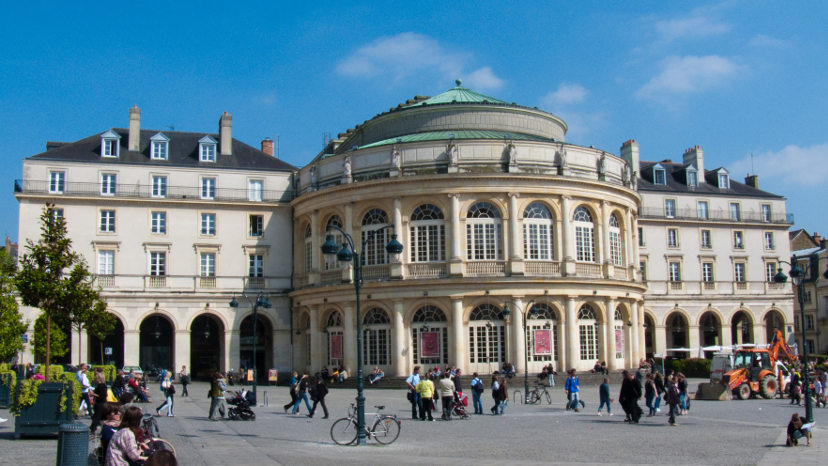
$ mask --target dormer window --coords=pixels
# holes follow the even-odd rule
[[[729,173],[724,169],[718,170],[718,187],[721,189],[729,189],[730,187]]]
[[[167,160],[169,151],[169,138],[162,133],[158,133],[151,137],[151,160]]]
[[[120,141],[121,136],[112,130],[110,130],[101,135],[101,157],[119,157]]]
[[[687,178],[687,187],[698,187],[698,171],[694,168],[691,167],[686,170]]]
[[[654,184],[659,185],[666,185],[666,171],[661,164],[656,164],[653,168],[653,176]]]
[[[216,162],[216,157],[217,141],[209,136],[205,136],[199,140],[199,160],[202,162]]]

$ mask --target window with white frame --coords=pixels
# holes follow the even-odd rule
[[[810,314],[806,314],[805,318],[806,320],[806,330],[812,330],[815,328],[814,323],[814,316]],[[813,346],[812,342],[809,346]]]
[[[709,219],[709,205],[707,201],[697,201],[697,215],[699,219],[705,220]]]
[[[333,215],[327,220],[324,236],[332,235],[334,241],[338,247],[341,247],[345,241],[341,232],[332,227],[337,227],[342,228],[343,223],[341,219],[338,215]],[[325,264],[325,270],[340,270],[345,264],[340,262],[337,258],[335,253],[331,255],[323,255]]]
[[[98,275],[114,275],[114,270],[115,250],[98,250]]]
[[[313,244],[312,229],[310,224],[307,224],[304,233],[304,271],[306,274],[311,272],[313,268]]]
[[[250,237],[262,237],[264,228],[264,216],[262,215],[252,214],[254,215],[249,215],[249,228],[248,232]]]
[[[638,245],[641,247],[645,247],[646,245],[645,237],[644,232],[644,228],[642,227],[638,227]]]
[[[264,277],[263,268],[264,270],[264,256],[261,254],[254,254],[248,254],[248,276],[252,278],[257,278]]]
[[[410,262],[426,262],[445,261],[444,247],[445,249],[444,216],[440,208],[431,204],[425,204],[417,207],[412,213],[410,219]]]
[[[206,199],[210,200],[215,199],[216,193],[216,178],[210,177],[202,177],[201,180],[201,199]]]
[[[705,229],[700,230],[701,240],[701,248],[706,249],[712,249],[712,234],[711,230]]]
[[[729,204],[730,212],[730,219],[734,221],[741,221],[742,218],[741,213],[741,208],[739,203],[734,202]]]
[[[370,366],[388,365],[390,362],[391,347],[390,342],[390,335],[391,323],[388,315],[383,309],[377,308],[373,308],[368,311],[363,320],[363,359],[365,363]]]
[[[576,249],[576,260],[582,262],[595,262],[595,256],[594,231],[594,225],[592,217],[589,211],[584,206],[580,206],[574,210],[573,221],[575,231]]]
[[[718,187],[721,189],[729,189],[730,187],[729,174],[725,172],[720,172],[718,175]]]
[[[101,210],[99,217],[99,232],[104,233],[115,233],[115,210]]]
[[[108,131],[101,135],[101,157],[119,157],[120,142],[120,135],[112,130],[108,130]]]
[[[665,199],[665,204],[664,202],[665,210],[665,216],[668,218],[675,218],[676,214],[676,201],[673,199]]]
[[[388,230],[386,229],[376,233],[379,230],[387,226],[389,222],[386,212],[380,209],[375,208],[368,211],[363,217],[361,224],[361,235],[363,247],[362,261],[363,265],[378,265],[388,263],[388,254],[385,248],[388,242],[387,236]]]
[[[470,207],[467,213],[466,226],[467,260],[473,261],[488,260],[501,260],[503,256],[502,249],[501,215],[499,209],[489,202],[478,202]]]
[[[200,230],[200,234],[203,236],[214,236],[216,233],[216,213],[201,213]]]
[[[101,180],[100,191],[101,195],[110,196],[114,196],[116,193],[116,185],[117,175],[113,173],[102,173],[101,176]]]
[[[764,245],[766,250],[774,250],[775,248],[774,233],[772,232],[764,232]]]
[[[64,219],[64,208],[54,207],[50,209],[51,215],[53,221],[57,221],[59,219]]]
[[[580,361],[596,360],[598,357],[598,348],[599,344],[598,337],[598,324],[596,312],[590,305],[584,304],[579,310],[578,317],[580,352]]]
[[[661,168],[656,168],[661,166],[659,164],[654,170],[654,184],[659,185],[666,185],[666,173],[665,169]]]
[[[158,251],[151,251],[149,259],[149,276],[166,276],[166,252]]]
[[[554,251],[554,223],[551,212],[544,204],[537,202],[532,202],[524,211],[523,229],[524,257],[525,260],[532,260],[545,261],[554,260],[555,256]]]
[[[735,262],[734,265],[734,281],[739,282],[746,282],[746,264],[743,262]]]
[[[620,266],[624,266],[624,256],[623,252],[624,248],[621,231],[620,224],[615,214],[611,214],[609,222],[610,254],[613,265]]]
[[[254,202],[261,202],[263,199],[263,180],[248,180],[248,200]]]
[[[738,230],[733,232],[733,245],[734,249],[744,249],[743,232]]]
[[[714,282],[714,264],[711,262],[702,262],[702,280],[707,283],[711,283]]]
[[[616,348],[615,359],[622,359],[623,357],[625,334],[624,329],[624,325],[623,314],[619,305],[616,309],[614,315],[614,319],[615,323],[614,328],[614,336],[616,339]]]
[[[677,248],[679,245],[679,230],[676,228],[667,228],[667,246],[671,248]]]
[[[340,312],[335,311],[330,314],[327,320],[325,331],[327,335],[326,341],[327,345],[327,365],[336,367],[343,364],[342,356],[344,351],[342,347],[343,343],[343,324]]]
[[[774,262],[766,262],[765,266],[766,276],[766,281],[769,283],[775,283],[774,278],[778,270],[778,265]]]
[[[156,234],[166,234],[166,230],[167,222],[166,212],[162,211],[151,211],[151,233]]]
[[[161,198],[165,198],[167,195],[167,177],[154,175],[152,178],[152,197]]]
[[[167,160],[168,158],[169,138],[162,133],[158,133],[151,137],[151,160]]]
[[[205,136],[199,140],[199,160],[202,162],[216,162],[216,157],[217,141],[209,136]]]
[[[681,275],[681,263],[678,261],[671,261],[668,263],[669,281],[674,282],[682,282]]]
[[[215,277],[216,273],[216,254],[212,252],[205,252],[200,254],[200,277]]]
[[[771,205],[767,204],[762,204],[761,207],[761,213],[762,221],[765,222],[771,222],[772,218],[772,214]]]
[[[49,193],[54,194],[63,194],[65,191],[65,171],[50,171]]]
[[[639,270],[641,277],[641,281],[647,282],[647,262],[645,261],[640,261],[639,264]]]
[[[557,361],[559,352],[558,322],[555,311],[549,305],[541,303],[537,303],[533,305],[536,312],[534,316],[530,315],[527,321],[526,346],[529,352],[529,361],[538,362],[546,362]],[[550,345],[551,354],[536,353],[536,349],[535,340],[537,335],[536,332],[542,332],[548,329],[550,338]]]
[[[696,170],[692,169],[688,169],[687,172],[687,183],[688,187],[697,187],[698,185],[698,173]]]

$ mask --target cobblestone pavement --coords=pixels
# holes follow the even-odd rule
[[[673,464],[772,465],[787,463],[820,464],[828,451],[828,409],[815,409],[816,426],[811,447],[786,448],[784,429],[795,408],[786,400],[757,400],[722,402],[693,400],[690,415],[678,417],[678,427],[669,427],[664,412],[655,417],[644,417],[639,425],[625,425],[620,405],[613,403],[615,416],[597,416],[597,387],[581,387],[586,408],[579,413],[565,412],[563,389],[554,387],[552,405],[520,405],[521,380],[510,387],[510,402],[504,416],[474,416],[468,420],[426,422],[412,421],[404,390],[366,389],[366,411],[374,411],[373,405],[385,404],[385,412],[397,414],[403,420],[400,438],[391,446],[380,446],[371,440],[366,447],[341,447],[331,441],[329,430],[334,420],[343,416],[356,391],[332,389],[327,399],[332,418],[323,421],[321,410],[314,419],[307,419],[304,405],[299,416],[285,414],[281,406],[289,396],[285,387],[259,387],[260,403],[267,392],[269,406],[256,407],[256,422],[230,421],[211,422],[205,418],[209,405],[207,384],[197,383],[190,387],[191,398],[176,397],[175,418],[159,417],[161,436],[174,444],[181,465],[358,464],[475,464],[642,464],[668,462]],[[0,417],[11,418],[0,426],[0,465],[54,465],[56,439],[31,439],[13,440],[13,419],[0,409]],[[485,413],[492,406],[491,397],[488,389],[483,396]],[[144,405],[149,413],[156,404]],[[618,386],[612,386],[613,395],[617,394]]]

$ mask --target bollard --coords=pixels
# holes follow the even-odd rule
[[[88,444],[89,428],[85,424],[77,423],[61,424],[59,427],[56,462],[57,466],[83,466],[87,464],[88,454]]]
[[[264,391],[264,405],[265,407],[269,407],[268,394],[268,392],[266,391]]]

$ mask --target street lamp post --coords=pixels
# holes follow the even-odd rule
[[[806,405],[806,414],[807,422],[814,422],[813,413],[813,403],[810,394],[810,375],[808,357],[809,348],[806,341],[804,299],[805,284],[816,281],[816,278],[808,278],[811,267],[818,267],[818,262],[812,263],[813,255],[806,264],[804,269],[800,267],[796,257],[791,257],[791,262],[783,261],[778,262],[787,264],[791,267],[790,271],[790,275],[796,286],[800,311],[800,322],[802,338],[802,363],[804,366],[804,393]],[[776,283],[785,283],[788,278],[779,267],[778,273],[773,278]],[[828,280],[828,269],[823,275]]]
[[[257,403],[257,381],[258,377],[257,370],[257,326],[258,316],[257,314],[259,306],[266,309],[272,308],[271,302],[260,292],[253,302],[252,297],[243,292],[242,296],[246,298],[253,303],[252,310],[252,339],[253,343],[252,348],[253,356],[252,360],[253,370],[252,391],[253,393],[254,403]],[[235,309],[239,307],[239,303],[234,296],[229,304],[230,307]]]
[[[526,305],[523,311],[517,309],[521,314],[523,318],[524,341],[528,341],[527,335],[529,318],[536,316],[538,312],[534,305],[536,299],[531,299]],[[529,374],[528,357],[530,348],[527,346],[524,352],[525,363],[524,370],[524,387],[525,391],[524,396],[524,403],[527,402],[529,395]],[[506,305],[504,305],[504,314],[508,315],[508,309]]]
[[[365,406],[363,372],[363,346],[362,323],[360,305],[360,294],[362,279],[362,266],[360,258],[360,252],[364,252],[365,244],[377,234],[394,226],[390,225],[377,229],[368,231],[361,244],[360,250],[356,250],[354,240],[352,236],[337,226],[331,224],[326,231],[335,230],[340,232],[346,240],[341,246],[337,245],[332,234],[326,235],[326,241],[321,247],[322,253],[326,255],[335,255],[340,262],[352,262],[354,270],[353,280],[356,297],[357,331],[357,428],[357,445],[366,445],[365,420]],[[386,251],[390,254],[400,254],[404,246],[396,239],[397,235],[392,234],[392,238],[386,246]]]

